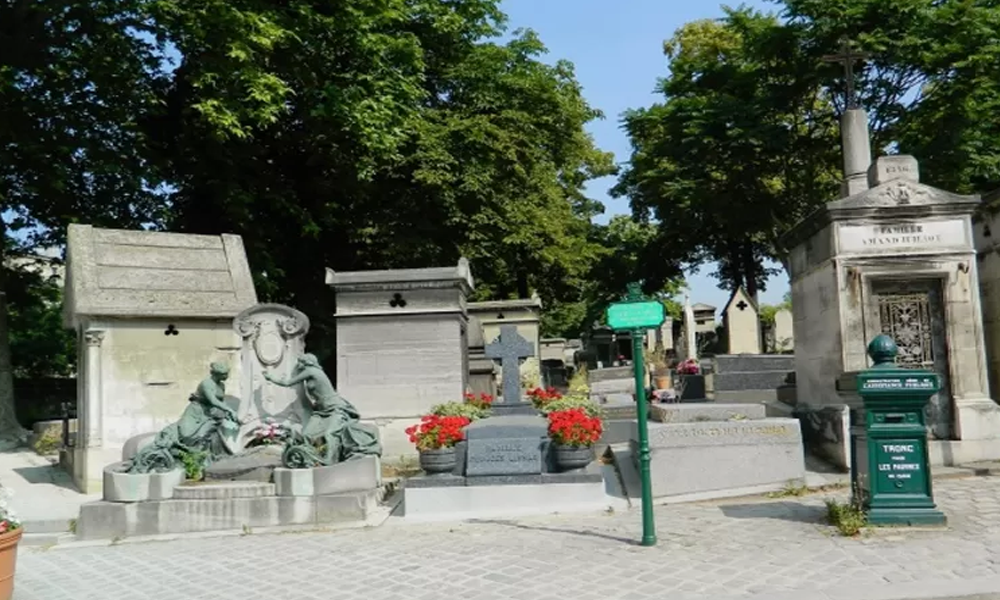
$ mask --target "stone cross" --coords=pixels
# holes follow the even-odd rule
[[[499,337],[484,348],[486,357],[501,361],[502,373],[502,404],[511,404],[520,402],[521,397],[520,372],[520,365],[521,359],[534,356],[534,346],[519,334],[515,325],[501,325]]]
[[[844,38],[841,41],[840,53],[836,54],[823,56],[823,60],[827,62],[839,63],[843,65],[845,70],[846,94],[845,105],[846,109],[854,109],[858,107],[856,98],[854,84],[854,63],[870,57],[870,53],[856,52],[852,49],[852,45],[848,39]]]

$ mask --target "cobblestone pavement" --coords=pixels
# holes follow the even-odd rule
[[[239,537],[188,538],[174,541],[44,549],[21,548],[14,600],[273,600],[277,598],[358,600],[566,600],[719,599],[741,597],[796,599],[831,598],[871,599],[952,597],[1000,592],[1000,478],[986,477],[939,482],[935,496],[950,518],[948,530],[885,529],[854,539],[840,537],[822,523],[824,495],[773,500],[759,499],[657,507],[658,546],[648,549],[635,544],[640,532],[640,511],[611,514],[565,515],[458,524],[422,524],[388,523],[380,528],[288,534],[252,534]]]

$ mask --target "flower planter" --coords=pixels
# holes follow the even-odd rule
[[[592,446],[569,446],[558,444],[553,444],[555,459],[555,463],[558,470],[562,472],[581,469],[590,464],[593,460],[593,450]]]
[[[429,475],[434,475],[452,473],[456,467],[457,461],[456,451],[455,447],[444,448],[421,451],[419,457],[420,465],[424,472]]]
[[[10,600],[13,594],[18,545],[22,537],[23,529],[20,527],[12,531],[0,535],[0,600]]]
[[[656,375],[654,378],[655,386],[654,390],[666,390],[672,388],[672,377],[668,374],[663,375]]]

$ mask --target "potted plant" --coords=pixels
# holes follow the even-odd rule
[[[672,388],[672,380],[664,354],[656,351],[648,351],[646,354],[646,363],[653,378],[654,390],[665,390]]]
[[[472,420],[467,416],[444,416],[432,414],[423,416],[420,423],[407,428],[405,432],[409,437],[410,442],[414,443],[419,453],[421,468],[429,475],[444,474],[454,471],[457,461],[455,445],[464,439],[464,429]]]
[[[548,403],[559,400],[563,397],[561,393],[552,387],[545,388],[535,387],[535,388],[527,390],[526,394],[530,399],[535,409],[542,410]]]
[[[600,417],[590,415],[584,407],[549,412],[547,416],[549,423],[548,433],[553,443],[554,454],[556,467],[561,471],[567,471],[586,467],[593,459],[593,445],[601,436],[603,432],[603,426]]]
[[[21,539],[23,531],[21,524],[10,507],[9,502],[11,494],[9,489],[0,487],[0,600],[10,600],[13,594],[18,545]]]

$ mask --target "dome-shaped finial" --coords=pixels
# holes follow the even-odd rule
[[[898,347],[892,338],[884,334],[880,334],[873,339],[868,346],[868,353],[874,363],[874,366],[885,366],[890,364],[894,364],[898,351]]]

